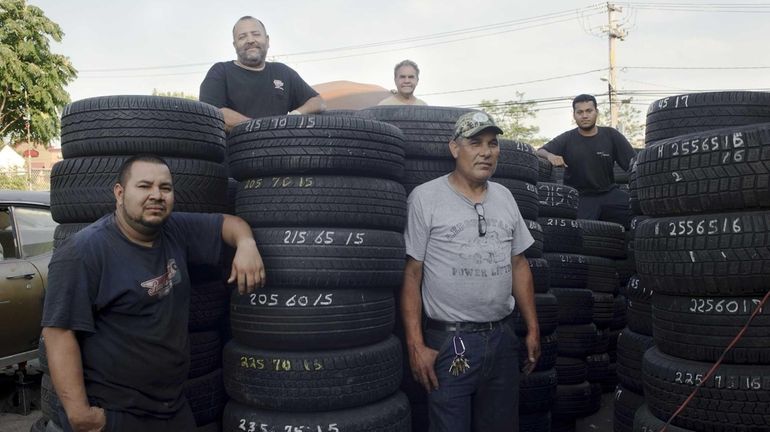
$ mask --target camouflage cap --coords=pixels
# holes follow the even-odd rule
[[[493,119],[484,112],[475,111],[464,114],[457,120],[452,138],[453,140],[459,137],[470,138],[487,129],[494,129],[497,134],[501,134],[504,132],[495,123]]]

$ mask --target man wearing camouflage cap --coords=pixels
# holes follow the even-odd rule
[[[534,242],[510,191],[489,179],[494,173],[500,152],[497,135],[503,132],[486,113],[473,112],[460,116],[448,148],[456,162],[454,172],[416,187],[408,199],[408,220],[405,236],[407,259],[402,290],[401,305],[410,365],[414,377],[428,392],[430,432],[497,432],[518,430],[518,383],[519,377],[518,342],[510,317],[516,303],[528,330],[526,342],[528,356],[524,369],[527,374],[533,369],[540,355],[539,332],[535,310],[532,277],[527,260],[522,253]]]

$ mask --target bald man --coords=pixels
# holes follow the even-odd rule
[[[314,90],[292,69],[284,64],[266,61],[270,40],[263,23],[254,17],[244,16],[237,21],[233,29],[233,43],[237,56],[237,60],[217,63],[212,66],[200,87],[199,101],[216,106],[222,111],[228,131],[238,124],[255,118],[287,114],[312,114],[325,110],[325,103],[318,93]]]

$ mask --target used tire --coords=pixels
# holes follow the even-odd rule
[[[224,117],[217,108],[207,104],[180,98],[153,96],[104,96],[78,100],[66,106],[62,114],[61,137],[62,156],[66,159],[90,156],[130,155],[148,153],[166,157],[201,159],[219,163],[223,162],[225,149]]]
[[[383,399],[361,407],[324,412],[285,412],[271,411],[241,404],[232,400],[227,403],[223,417],[223,430],[230,431],[242,430],[267,431],[314,431],[333,432],[337,431],[354,432],[410,432],[410,410],[409,401],[403,393],[398,392]]]
[[[240,345],[232,341],[225,346],[223,356],[224,382],[228,395],[238,402],[258,408],[282,411],[327,411],[361,406],[374,402],[394,393],[401,383],[402,372],[401,343],[392,336],[385,340],[369,346],[349,349],[299,352],[261,350]]]
[[[579,198],[579,194],[577,190],[571,187],[555,183],[541,182],[537,184],[539,196],[540,212],[539,217],[552,217],[572,219],[576,219]]]
[[[748,320],[761,301],[761,297],[685,297],[656,294],[653,299],[652,320],[655,343],[662,352],[676,357],[698,361],[715,362]],[[735,364],[770,364],[770,348],[767,343],[770,338],[770,316],[766,313],[759,313],[734,347],[725,354],[724,362]]]
[[[607,293],[592,292],[593,299],[592,318],[593,323],[597,325],[597,327],[602,329],[607,328],[612,324],[614,312],[615,297],[611,294]]]
[[[553,404],[557,386],[557,372],[554,368],[540,372],[533,372],[528,375],[521,375],[519,383],[519,412],[523,414],[530,413],[541,413],[550,409]]]
[[[428,106],[376,106],[360,110],[360,113],[371,116],[380,121],[392,124],[400,129],[403,133],[406,141],[405,149],[407,158],[451,158],[448,145],[454,130],[456,121],[464,114],[475,110],[463,108]]]
[[[267,274],[268,287],[282,287],[314,289],[389,288],[400,286],[402,280],[405,254],[403,236],[400,232],[391,231],[312,228],[253,228],[254,238],[259,246]]]
[[[546,293],[550,288],[550,277],[549,264],[547,260],[543,258],[527,258],[530,268],[531,273],[532,273],[534,289],[535,293]]]
[[[544,241],[544,236],[541,225],[535,221],[529,220],[525,220],[530,233],[534,239],[534,243],[526,250],[524,252],[525,257],[530,258],[540,258],[542,257]]]
[[[675,295],[710,296],[747,296],[764,295],[767,289],[767,282],[770,277],[770,211],[756,212],[728,213],[648,219],[641,223],[636,229],[635,252],[639,274],[651,283],[656,293]]]
[[[602,221],[581,219],[577,221],[582,231],[583,254],[601,257],[618,259],[626,257],[626,245],[625,230],[623,226],[615,223]]]
[[[558,351],[559,355],[578,358],[582,359],[593,353],[596,347],[597,334],[597,330],[594,324],[584,324],[580,325],[559,325],[556,332],[558,343]]]
[[[198,426],[206,425],[219,420],[221,416],[227,398],[224,390],[222,378],[222,369],[217,369],[207,374],[202,376],[187,380],[184,385],[183,390]]]
[[[668,419],[664,420],[657,418],[649,411],[649,408],[646,404],[642,404],[636,411],[633,420],[633,432],[653,432],[660,431],[665,426]],[[666,431],[671,432],[694,432],[693,430],[681,428],[673,425],[666,426]]]
[[[762,92],[734,91],[708,92],[671,96],[653,102],[648,109],[646,121],[645,142],[647,146],[661,140],[691,133],[716,129],[733,126],[738,126],[766,122],[770,121],[770,94]]]
[[[379,289],[330,289],[322,290],[290,287],[274,288],[267,287],[247,295],[232,294],[230,315],[232,332],[235,340],[246,345],[262,349],[291,350],[310,350],[337,349],[374,344],[387,338],[393,329],[395,316],[394,296],[391,288]]]
[[[588,369],[586,363],[583,359],[559,356],[556,361],[555,369],[557,373],[558,385],[568,385],[579,384],[587,380]]]
[[[617,432],[632,432],[634,429],[634,420],[636,411],[644,404],[644,396],[640,394],[618,385],[615,391],[613,409],[614,414],[613,419],[614,430]],[[658,429],[653,429],[653,431]]]
[[[701,389],[679,415],[673,419],[672,424],[688,429],[721,432],[742,432],[766,430],[770,429],[770,411],[768,405],[770,394],[767,384],[770,380],[770,367],[766,366],[722,364],[714,376],[702,384]],[[656,347],[645,352],[643,366],[644,388],[650,412],[658,418],[668,418],[691,393],[696,384],[706,375],[712,364],[685,360],[663,354]]]
[[[190,370],[188,375],[188,379],[196,378],[207,374],[221,367],[221,349],[222,345],[219,333],[218,331],[206,331],[202,332],[193,332],[189,333],[190,347]]]
[[[232,129],[227,139],[229,167],[232,177],[240,181],[256,177],[280,175],[356,175],[386,178],[400,180],[403,175],[404,163],[404,136],[398,128],[385,123],[354,116],[286,115],[260,118],[239,124]]]
[[[567,324],[588,324],[593,322],[593,315],[594,299],[591,291],[583,288],[561,288],[553,287],[551,291],[555,297],[558,303],[558,322],[560,325]]]
[[[549,335],[553,333],[559,323],[559,309],[557,299],[552,292],[542,293],[535,293],[535,305],[540,334],[545,335]],[[516,315],[515,328],[516,334],[520,336],[526,336],[527,330],[525,323],[518,312]]]
[[[617,342],[617,373],[619,382],[626,388],[640,394],[644,392],[642,380],[642,359],[646,351],[655,345],[652,337],[636,333],[628,329],[626,329],[621,332]]]
[[[766,180],[770,174],[770,123],[706,131],[665,140],[642,152],[637,163],[637,174],[636,187],[641,209],[645,214],[654,216],[766,208],[770,207],[770,183]]]
[[[580,254],[583,250],[583,232],[578,222],[573,219],[569,219],[549,217],[539,217],[538,222],[541,226],[543,233],[543,248],[544,252],[559,252]]]
[[[406,195],[402,186],[396,181],[365,177],[325,176],[280,176],[253,178],[243,181],[236,197],[236,214],[245,220],[253,227],[288,226],[318,226],[356,228],[388,229],[402,232],[406,221]]]

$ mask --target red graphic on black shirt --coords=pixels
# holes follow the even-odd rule
[[[179,274],[177,265],[174,259],[169,259],[167,266],[167,271],[165,274],[141,283],[142,287],[147,289],[148,295],[162,298],[169,294],[174,284],[177,284],[181,282],[181,275]]]

